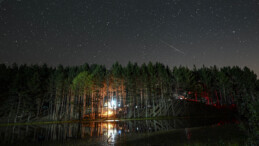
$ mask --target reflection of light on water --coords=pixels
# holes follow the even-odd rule
[[[189,129],[190,128],[185,128],[186,137],[189,141],[191,139],[191,135],[192,135]]]
[[[117,134],[117,130],[114,123],[104,123],[103,122],[102,127],[104,131],[104,135],[107,135],[107,141],[109,142],[113,142],[111,143],[115,142],[115,139]],[[118,133],[120,134],[121,132],[119,129]]]
[[[108,130],[114,129],[113,128],[113,126],[110,122],[108,125]]]
[[[115,142],[115,138],[117,133],[117,130],[115,129],[111,129],[113,130],[108,130],[108,136],[109,140],[107,141],[111,142]]]

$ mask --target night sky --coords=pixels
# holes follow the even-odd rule
[[[160,62],[170,66],[181,65],[191,67],[195,64],[198,68],[203,65],[207,66],[216,65],[220,67],[237,65],[242,67],[247,66],[255,71],[259,76],[259,0],[0,0],[0,63],[5,63],[9,65],[15,62],[19,64],[39,64],[46,63],[52,66],[60,64],[67,65],[80,65],[86,62],[91,63],[105,64],[109,68],[116,60],[125,66],[128,61],[137,62],[141,64],[145,62]]]

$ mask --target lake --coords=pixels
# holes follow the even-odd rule
[[[238,121],[232,118],[178,118],[176,119],[152,120],[127,120],[123,121],[113,120],[108,120],[101,122],[91,122],[52,124],[13,126],[1,126],[0,129],[1,134],[0,139],[1,140],[0,144],[3,145],[173,145],[214,144],[237,144],[242,145],[245,139],[245,133],[240,130],[238,126]]]

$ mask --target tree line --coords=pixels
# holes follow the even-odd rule
[[[241,68],[237,66],[217,68],[216,66],[196,68],[195,65],[191,70],[187,67],[181,66],[170,68],[158,62],[139,65],[130,61],[125,67],[117,62],[109,69],[102,65],[94,64],[90,65],[86,63],[80,66],[66,67],[60,65],[57,67],[50,67],[46,65],[19,65],[15,64],[8,66],[4,64],[0,64],[0,116],[5,118],[5,120],[10,122],[27,121],[40,119],[53,120],[58,120],[83,119],[85,114],[89,111],[99,113],[98,109],[103,106],[108,97],[117,96],[118,100],[122,106],[136,106],[144,108],[154,105],[156,100],[163,99],[174,99],[180,96],[197,101],[215,105],[227,105],[236,104],[241,114],[244,118],[250,118],[255,110],[254,106],[249,106],[258,102],[259,82],[255,73],[247,67]]]

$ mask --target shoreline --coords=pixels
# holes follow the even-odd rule
[[[228,115],[220,115],[206,116],[202,116],[180,117],[175,117],[171,116],[165,117],[156,117],[138,118],[113,118],[95,119],[90,119],[80,120],[58,121],[36,121],[30,122],[18,123],[20,122],[14,123],[0,123],[0,127],[10,126],[14,126],[31,125],[40,125],[53,124],[57,124],[74,123],[82,123],[99,122],[112,122],[125,121],[142,120],[162,120],[179,119],[189,119],[202,118],[206,119],[207,118],[232,118],[236,116],[232,115],[226,114]]]

